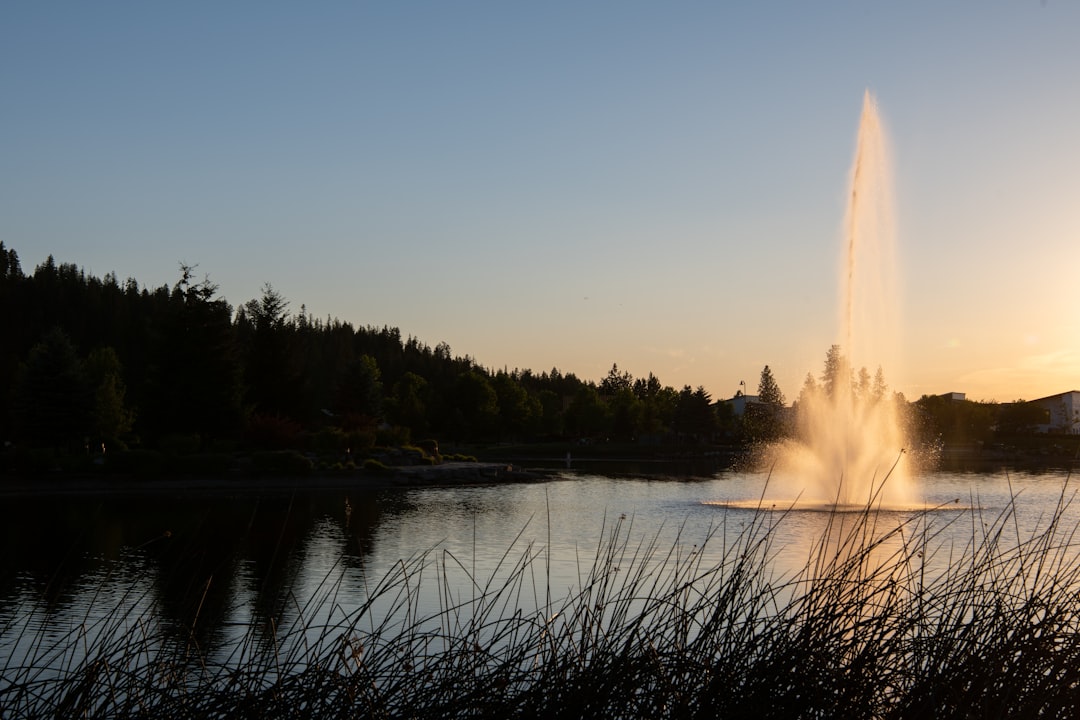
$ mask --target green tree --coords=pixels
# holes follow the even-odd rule
[[[874,377],[872,393],[872,400],[877,403],[886,397],[888,390],[888,386],[885,380],[884,373],[882,368],[879,364]]]
[[[631,389],[634,381],[632,375],[628,372],[619,372],[617,364],[613,364],[607,375],[601,382],[599,387],[599,391],[602,396],[610,397],[616,395],[619,391]]]
[[[603,401],[595,384],[589,383],[580,386],[574,396],[566,412],[565,418],[567,431],[583,438],[587,438],[607,432],[610,426],[609,408]]]
[[[851,370],[847,359],[842,355],[840,345],[833,344],[827,352],[823,373],[821,377],[822,389],[827,397],[834,398],[843,387],[846,382],[850,388],[851,378]]]
[[[539,429],[541,433],[551,436],[561,435],[564,431],[563,402],[559,394],[552,390],[546,388],[539,391],[537,399],[540,404],[541,419]]]
[[[463,439],[478,440],[489,437],[493,430],[499,412],[498,397],[487,377],[475,368],[458,376],[453,388],[453,407],[455,423],[454,432]]]
[[[676,402],[675,417],[675,431],[683,440],[697,443],[709,441],[716,428],[716,416],[713,410],[710,396],[701,385],[694,391],[688,385],[683,387]]]
[[[640,419],[640,432],[654,436],[660,436],[670,428],[673,422],[675,405],[679,394],[672,388],[662,385],[660,381],[651,371],[647,378],[635,380],[633,387],[633,392],[641,402]]]
[[[998,419],[999,411],[996,403],[984,403],[965,400],[955,400],[947,396],[931,396],[925,395],[915,403],[917,430],[923,442],[932,443],[943,441],[948,445],[959,446],[985,441],[991,438],[994,425]]]
[[[32,446],[69,450],[84,446],[91,422],[91,395],[82,363],[68,335],[57,327],[46,333],[39,343],[31,349],[21,370],[15,389],[15,414],[21,440]]]
[[[772,441],[784,434],[785,399],[768,365],[761,371],[757,393],[760,402],[746,405],[743,419],[748,436],[755,440]]]
[[[245,346],[245,379],[247,401],[256,412],[263,414],[278,414],[295,419],[302,419],[305,414],[302,400],[304,388],[303,379],[298,369],[298,362],[294,353],[293,330],[288,311],[288,301],[267,282],[259,299],[249,301],[242,307],[238,323]]]
[[[1037,426],[1050,423],[1050,414],[1048,409],[1039,405],[1021,399],[1010,403],[1005,403],[1000,406],[998,420],[998,431],[1004,434],[1029,434],[1034,433]]]
[[[634,440],[642,427],[643,409],[643,403],[634,393],[630,386],[623,386],[607,401],[611,412],[612,431],[615,436],[622,440]]]
[[[858,373],[854,393],[855,397],[862,401],[868,401],[872,399],[872,388],[870,375],[866,367],[861,367]]]
[[[193,280],[194,267],[183,265],[181,269],[181,278],[174,287],[160,315],[150,382],[140,416],[145,417],[153,435],[160,436],[171,433],[197,434],[205,439],[214,438],[232,439],[238,436],[243,423],[241,369],[232,324],[232,309],[224,299],[217,297],[218,287],[206,277],[198,283]]]
[[[109,346],[93,350],[86,361],[85,365],[88,382],[93,395],[93,431],[97,442],[113,444],[122,443],[122,438],[129,434],[134,422],[134,413],[126,404],[126,387],[124,382],[121,363],[115,350]]]
[[[535,409],[526,390],[521,385],[513,375],[504,371],[496,372],[491,384],[497,397],[500,433],[506,432],[511,438],[520,438],[526,430],[532,423]]]
[[[23,276],[18,256],[15,250],[5,248],[3,241],[0,241],[0,282],[18,279],[22,279]]]
[[[393,386],[391,397],[388,402],[387,415],[392,424],[410,428],[414,437],[424,436],[428,432],[427,405],[428,382],[421,376],[410,371],[405,373]]]
[[[359,418],[367,418],[369,422],[363,424],[372,424],[382,415],[383,387],[380,370],[374,358],[369,355],[361,355],[348,365],[337,389],[336,412],[345,417],[351,417],[355,420]]]
[[[784,408],[786,400],[777,383],[769,366],[765,365],[761,373],[757,392],[760,403],[775,408]]]

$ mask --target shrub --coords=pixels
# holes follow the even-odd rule
[[[302,427],[294,421],[278,414],[254,414],[249,421],[246,436],[252,447],[264,450],[276,450],[295,449],[302,446],[303,431]]]
[[[235,457],[230,454],[220,453],[202,453],[198,454],[177,457],[173,462],[173,466],[176,471],[183,474],[202,475],[206,476],[213,475],[226,474],[237,469],[238,463]]]
[[[156,476],[161,474],[166,467],[165,456],[162,452],[144,449],[133,449],[128,451],[111,452],[106,455],[105,464],[105,471],[142,476]]]
[[[320,428],[312,437],[311,444],[313,449],[321,454],[339,454],[344,453],[345,449],[349,447],[349,443],[345,432],[339,428],[331,426]]]
[[[297,451],[286,450],[282,451],[259,452],[252,455],[252,465],[255,471],[260,474],[281,475],[309,475],[313,469],[313,464],[310,459]]]
[[[391,426],[389,427],[380,427],[376,433],[375,444],[381,446],[402,446],[409,445],[411,441],[411,432],[409,428],[400,426]]]
[[[347,446],[351,451],[354,456],[367,453],[375,446],[376,438],[376,432],[369,429],[356,429],[348,432],[346,436]]]
[[[174,433],[165,436],[160,439],[158,443],[159,450],[164,453],[170,455],[177,455],[192,454],[198,452],[201,446],[201,437],[196,433],[190,433],[186,434],[178,433]]]
[[[378,475],[389,475],[393,474],[394,470],[378,460],[370,458],[363,461],[363,469],[366,473]]]

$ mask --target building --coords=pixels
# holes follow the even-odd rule
[[[741,417],[745,414],[747,406],[760,404],[760,400],[758,396],[751,396],[739,392],[733,398],[720,401],[720,402],[732,406],[734,417]]]
[[[1074,390],[1030,401],[1028,403],[1045,409],[1048,413],[1048,422],[1036,426],[1036,431],[1044,433],[1057,433],[1080,434],[1080,391]]]

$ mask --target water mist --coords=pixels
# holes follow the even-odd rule
[[[842,344],[829,350],[823,382],[805,387],[798,401],[795,438],[774,447],[771,487],[801,505],[866,507],[867,503],[889,507],[903,507],[915,504],[910,459],[903,455],[906,441],[897,404],[885,385],[882,367],[894,367],[898,327],[894,253],[895,231],[886,140],[874,98],[869,92],[865,93],[845,217],[839,304]]]

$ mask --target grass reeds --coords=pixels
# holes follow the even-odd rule
[[[1041,529],[1024,536],[1010,508],[992,517],[954,512],[952,523],[971,517],[971,537],[959,548],[944,539],[942,514],[831,513],[801,569],[785,573],[776,570],[776,528],[788,519],[784,512],[741,513],[739,527],[719,526],[702,547],[633,536],[632,521],[617,521],[605,531],[593,557],[581,561],[579,581],[567,592],[550,586],[544,551],[530,545],[517,557],[508,550],[492,579],[475,578],[461,559],[437,549],[403,561],[368,590],[362,606],[347,613],[339,608],[339,584],[327,581],[322,594],[296,605],[284,627],[251,626],[225,655],[203,653],[193,640],[180,643],[157,627],[150,608],[89,623],[58,639],[2,631],[0,650],[9,657],[0,669],[0,717],[472,717],[476,718],[807,717],[1075,717],[1080,711],[1080,565],[1074,527],[1064,526],[1071,490],[1067,487]],[[436,611],[429,600],[431,583],[438,589]],[[471,587],[450,579],[466,576]]]

